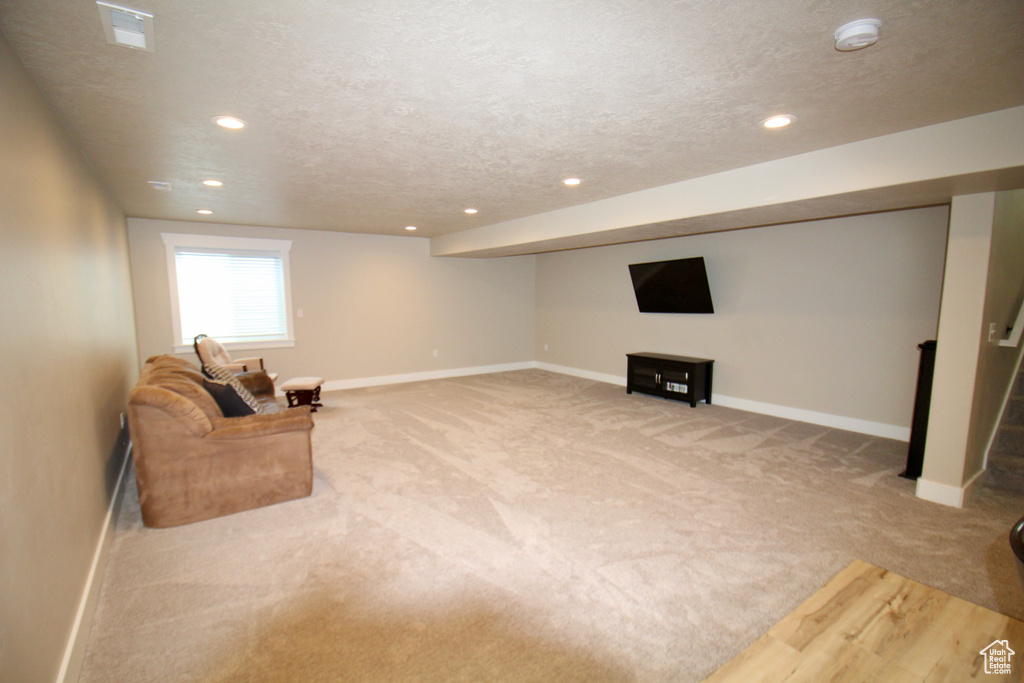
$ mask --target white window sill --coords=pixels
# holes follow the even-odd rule
[[[258,341],[236,342],[220,342],[228,351],[245,350],[275,349],[277,348],[291,348],[295,346],[295,339],[288,339],[286,340],[274,340]],[[194,352],[194,346],[191,342],[190,344],[184,344],[174,345],[173,349],[175,354]]]

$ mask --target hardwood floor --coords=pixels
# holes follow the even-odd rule
[[[894,681],[1020,681],[1024,663],[1024,622],[1012,619],[866,563],[856,560],[814,595],[726,665],[706,679],[705,683],[828,681],[871,682]],[[996,659],[1001,653],[1009,664],[1010,674],[990,673],[1000,666]]]

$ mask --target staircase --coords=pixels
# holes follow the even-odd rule
[[[1016,378],[999,426],[988,461],[988,475],[986,481],[988,486],[1024,493],[1024,369]]]

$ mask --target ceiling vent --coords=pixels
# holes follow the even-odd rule
[[[125,47],[152,52],[154,51],[153,25],[153,15],[148,13],[103,2],[97,1],[100,15],[108,43]]]

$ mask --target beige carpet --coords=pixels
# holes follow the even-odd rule
[[[856,558],[1021,619],[1024,607],[1007,541],[1008,528],[1024,513],[1024,498],[987,489],[963,511],[917,500],[912,482],[897,477],[905,462],[906,444],[713,406],[696,407],[625,392],[623,388],[537,370],[327,393],[314,432],[316,479],[312,497],[175,529],[155,530],[142,527],[132,480],[121,512],[81,681],[698,681],[726,662]]]

